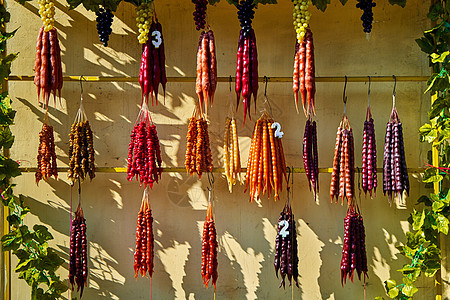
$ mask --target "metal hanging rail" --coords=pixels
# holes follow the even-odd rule
[[[127,173],[127,167],[96,167],[96,173]],[[185,167],[163,167],[161,172],[168,173],[182,173],[187,172]],[[24,173],[31,173],[37,171],[37,167],[20,167],[19,170]],[[407,170],[409,174],[416,173],[423,173],[425,170],[425,168],[408,168]],[[319,168],[319,173],[332,173],[333,169],[331,168]],[[305,168],[297,168],[293,167],[293,173],[305,173]],[[224,173],[224,168],[213,168],[213,173]],[[68,171],[69,167],[59,167],[57,171],[63,173]],[[380,168],[377,168],[377,173],[382,173],[384,169]],[[361,173],[361,168],[354,169],[356,173]],[[245,173],[247,168],[242,168],[240,172]]]
[[[102,76],[64,76],[62,81],[75,81],[79,82],[81,80],[89,82],[138,82],[138,77]],[[427,76],[396,76],[397,81],[410,82],[425,82],[430,78]],[[345,76],[339,76],[337,77],[315,77],[316,82],[345,82]],[[196,82],[196,77],[167,77],[168,82]],[[8,77],[8,81],[34,81],[34,76],[26,76],[14,75]],[[371,82],[393,82],[394,80],[392,76],[370,76]],[[347,82],[368,82],[368,76],[347,76]],[[292,82],[292,77],[266,77],[269,82]],[[217,77],[217,82],[230,82],[230,78],[233,83],[235,81],[235,77]],[[264,77],[259,77],[258,82],[264,82]]]

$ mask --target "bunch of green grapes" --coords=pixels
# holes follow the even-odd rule
[[[143,3],[136,8],[137,16],[136,20],[139,33],[138,38],[138,40],[140,44],[144,44],[146,43],[148,39],[148,35],[151,25],[153,14],[154,14],[153,9],[151,3]]]
[[[311,14],[308,10],[308,9],[311,4],[311,0],[293,0],[294,5],[293,14],[293,22],[297,37],[297,39],[300,43],[302,41],[306,33],[306,30],[309,26],[309,22]]]
[[[44,29],[46,32],[51,30],[53,28],[54,24],[55,7],[53,2],[50,0],[38,0],[39,8],[39,13],[44,24]]]

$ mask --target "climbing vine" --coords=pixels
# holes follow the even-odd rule
[[[425,93],[431,93],[435,98],[428,113],[429,121],[419,128],[420,141],[432,144],[432,148],[439,152],[439,166],[431,165],[431,150],[428,155],[429,161],[422,181],[429,186],[435,183],[439,184],[439,192],[421,196],[418,200],[419,210],[414,209],[407,221],[411,224],[412,231],[406,233],[406,243],[397,247],[402,255],[411,261],[398,270],[403,274],[402,282],[397,282],[392,279],[385,281],[385,288],[389,297],[395,299],[411,299],[418,290],[414,283],[421,274],[432,278],[441,267],[441,256],[439,238],[439,233],[448,234],[449,226],[450,200],[449,196],[450,170],[450,146],[448,140],[450,136],[450,94],[448,90],[450,86],[449,64],[450,58],[449,46],[448,42],[450,37],[450,0],[441,0],[431,5],[427,16],[436,26],[424,32],[424,36],[416,41],[421,50],[428,55],[430,66],[433,71],[427,83],[428,87]]]
[[[19,278],[25,280],[31,288],[31,299],[48,300],[61,298],[61,294],[68,290],[66,286],[55,273],[64,261],[59,256],[53,248],[49,247],[47,242],[53,238],[47,227],[37,224],[30,228],[22,223],[24,218],[30,210],[24,203],[21,197],[15,197],[12,190],[15,185],[10,183],[12,178],[21,175],[18,163],[4,155],[0,155],[0,193],[2,205],[9,208],[10,214],[6,217],[11,230],[1,238],[2,251],[10,251],[19,259],[14,271],[19,273]],[[14,137],[9,126],[14,124],[15,112],[11,106],[11,100],[6,92],[1,92],[0,97],[0,149],[3,153],[8,152],[14,142]],[[2,90],[6,83],[5,79],[9,76],[12,62],[17,57],[17,53],[6,55],[6,41],[13,37],[16,31],[8,33],[1,29],[0,34],[0,79]],[[4,30],[11,16],[6,10],[4,5],[0,5],[0,27]]]

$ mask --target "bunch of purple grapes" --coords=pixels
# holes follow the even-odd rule
[[[238,16],[243,34],[244,38],[245,37],[249,36],[250,32],[251,32],[252,26],[251,26],[255,11],[254,12],[255,5],[253,4],[253,0],[241,0],[239,5],[235,6],[238,8]]]
[[[358,0],[358,2],[355,7],[362,9],[360,10],[363,10],[363,14],[361,17],[361,19],[363,23],[364,32],[369,33],[371,32],[373,19],[373,15],[372,8],[376,6],[376,3],[371,0]]]
[[[191,0],[193,1],[191,2],[195,4],[195,10],[193,14],[196,27],[197,31],[205,28],[206,20],[206,12],[208,1],[209,0]]]
[[[363,274],[364,283],[368,273],[365,241],[365,230],[362,217],[353,206],[350,206],[347,212],[347,214],[344,220],[344,238],[341,263],[341,283],[342,285],[346,283],[347,277],[353,282],[354,269],[357,272],[359,280],[361,280],[361,274]]]
[[[306,175],[308,180],[310,192],[311,191],[311,184],[315,200],[317,198],[319,190],[319,184],[318,177],[319,173],[318,164],[318,159],[317,136],[317,129],[315,120],[312,122],[308,119],[306,123],[303,141],[303,161]]]
[[[279,270],[282,280],[279,287],[285,287],[285,277],[287,276],[291,287],[292,283],[292,278],[295,282],[295,286],[299,287],[298,282],[299,271],[298,270],[298,250],[296,228],[295,220],[290,204],[287,203],[279,217],[275,249],[275,254],[274,265],[277,278]]]
[[[409,196],[409,180],[405,158],[402,124],[400,121],[396,108],[394,106],[389,121],[386,128],[385,142],[383,162],[383,191],[385,195],[387,194],[390,204],[392,204],[392,197],[398,196],[401,202],[403,202],[403,194],[404,190]]]
[[[108,45],[109,37],[112,32],[111,26],[113,21],[113,14],[110,9],[99,8],[99,9],[96,13],[97,29],[99,36],[100,42],[102,42],[105,47]]]
[[[366,121],[364,123],[363,144],[362,155],[362,188],[365,194],[369,193],[370,197],[372,197],[372,193],[375,194],[377,186],[377,160],[375,135],[374,122],[370,110],[370,108],[368,108],[366,117]]]

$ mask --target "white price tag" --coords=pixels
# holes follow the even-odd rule
[[[272,129],[276,128],[274,135],[276,137],[281,139],[283,137],[284,133],[284,132],[281,131],[281,126],[278,122],[274,122],[271,127],[272,127]]]
[[[285,237],[289,235],[289,230],[288,232],[289,226],[289,222],[285,220],[281,220],[279,223],[279,226],[283,226],[282,227],[279,233],[280,236]]]
[[[152,32],[152,37],[155,37],[155,39],[152,39],[152,44],[153,44],[155,48],[159,48],[162,43],[161,34],[159,31],[156,30]]]

